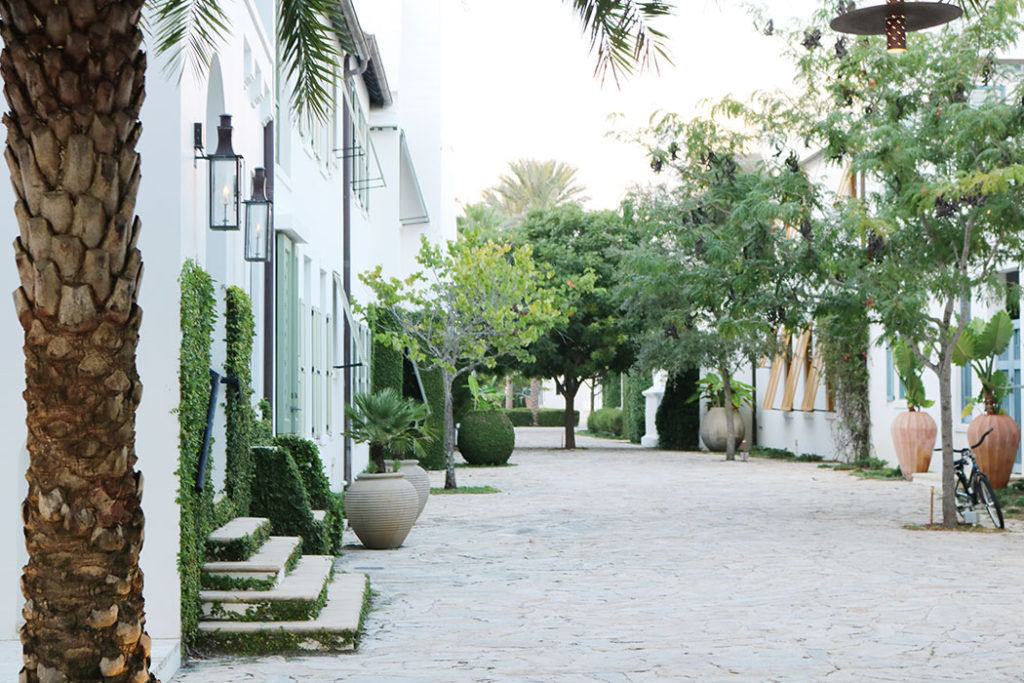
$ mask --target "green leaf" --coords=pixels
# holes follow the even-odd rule
[[[962,333],[953,349],[952,360],[953,364],[962,367],[968,365],[974,357],[974,352],[977,342],[976,337],[969,325]]]
[[[978,340],[980,349],[987,349],[986,355],[997,355],[1002,353],[1007,347],[1013,336],[1013,322],[1006,311],[1000,311],[987,323],[983,336]]]

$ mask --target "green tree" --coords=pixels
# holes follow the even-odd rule
[[[506,217],[506,227],[515,227],[523,220],[529,211],[537,209],[542,210],[565,204],[574,203],[584,200],[584,188],[578,184],[577,169],[567,164],[553,160],[541,161],[530,159],[521,159],[510,163],[510,173],[500,176],[498,184],[484,192],[483,204]]]
[[[141,313],[136,301],[143,263],[137,245],[141,224],[134,211],[141,174],[137,144],[141,131],[139,113],[144,97],[146,57],[140,50],[143,0],[61,3],[2,0],[0,32],[4,45],[0,66],[8,102],[6,155],[16,196],[15,213],[21,234],[14,244],[21,286],[15,293],[16,315],[25,331],[27,447],[30,455],[24,525],[28,558],[22,583],[26,604],[22,634],[25,682],[71,680],[150,681],[139,556],[143,537],[142,486],[134,449],[135,412],[142,393],[135,362]],[[283,0],[278,4],[277,35],[282,64],[292,86],[292,109],[301,115],[323,118],[331,105],[329,84],[347,46],[339,4],[323,0]],[[572,5],[590,31],[599,61],[615,72],[643,60],[660,35],[648,29],[646,19],[668,11],[660,2],[577,0]],[[203,69],[226,27],[226,12],[216,0],[165,0],[153,6],[158,52],[184,50],[185,61]]]
[[[798,226],[807,231],[817,202],[817,191],[791,154],[759,160],[748,153],[756,141],[752,133],[737,132],[734,116],[752,117],[754,113],[730,101],[713,109],[712,116],[685,122],[669,114],[643,135],[654,161],[672,171],[678,184],[673,189],[656,188],[635,197],[632,212],[642,234],[630,256],[622,290],[626,308],[649,330],[641,353],[645,365],[678,370],[690,367],[715,368],[724,381],[726,405],[732,404],[731,377],[741,364],[772,351],[779,328],[801,318],[806,312],[806,279],[802,263],[807,241],[788,236],[785,226]],[[735,458],[733,412],[727,411],[727,460]]]
[[[621,216],[609,211],[587,212],[576,206],[568,205],[528,214],[519,231],[522,239],[532,246],[535,260],[555,273],[549,282],[556,290],[566,286],[580,290],[573,314],[535,342],[528,348],[534,360],[521,366],[521,371],[528,376],[548,377],[554,380],[557,392],[565,399],[565,449],[575,448],[574,403],[578,391],[585,380],[628,369],[633,361],[629,330],[619,312],[614,290],[621,254],[629,243],[629,236]]]
[[[956,524],[952,443],[953,436],[952,359],[968,315],[969,301],[985,291],[998,295],[1001,287],[997,271],[1001,264],[1019,261],[1024,250],[1024,121],[1017,96],[1003,99],[991,85],[1015,83],[992,55],[1013,45],[1021,29],[1018,0],[994,0],[962,28],[915,35],[907,53],[898,58],[886,54],[877,41],[856,41],[847,45],[841,58],[821,50],[808,50],[800,62],[808,87],[807,101],[815,104],[813,134],[823,145],[828,158],[848,162],[853,171],[873,181],[874,193],[845,202],[836,231],[848,250],[836,252],[834,281],[847,288],[857,288],[889,335],[902,337],[922,364],[938,376],[943,460],[943,525]]]
[[[458,378],[477,368],[495,366],[499,357],[506,355],[525,360],[530,359],[526,348],[562,317],[560,299],[541,283],[549,276],[536,267],[529,246],[513,247],[491,241],[481,242],[470,233],[442,246],[431,245],[424,237],[417,260],[424,269],[403,280],[383,277],[380,267],[359,276],[378,299],[373,306],[359,309],[371,317],[385,311],[398,323],[395,329],[382,331],[382,338],[394,348],[406,349],[410,359],[441,371],[445,422],[446,488],[457,488],[454,465],[454,427],[452,386]]]

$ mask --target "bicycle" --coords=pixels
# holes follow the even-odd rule
[[[961,455],[953,463],[956,476],[955,495],[957,514],[966,523],[970,517],[973,524],[980,516],[975,510],[975,506],[983,506],[996,529],[1004,529],[1004,519],[1000,505],[987,475],[979,469],[973,450],[982,444],[985,438],[994,430],[990,428],[982,435],[980,440],[972,446],[953,450],[954,454]]]

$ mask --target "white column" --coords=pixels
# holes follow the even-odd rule
[[[645,434],[641,440],[641,445],[645,447],[657,447],[659,440],[656,424],[656,414],[665,393],[668,374],[662,369],[652,373],[653,386],[642,392],[645,399]]]

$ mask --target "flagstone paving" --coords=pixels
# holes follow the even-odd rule
[[[555,681],[559,682],[722,681],[1020,681],[1024,675],[1024,614],[1020,576],[1024,576],[1024,524],[1011,522],[1006,533],[960,533],[907,530],[903,525],[929,522],[929,488],[900,481],[867,481],[807,464],[762,460],[727,463],[718,455],[653,451],[582,437],[580,450],[567,453],[540,447],[560,443],[557,429],[518,429],[514,467],[457,470],[459,484],[497,486],[500,494],[433,496],[402,549],[370,552],[350,545],[336,564],[339,571],[366,572],[377,594],[359,651],[349,655],[218,659],[191,662],[172,680],[177,683],[329,681]],[[431,473],[437,487],[444,473]]]

